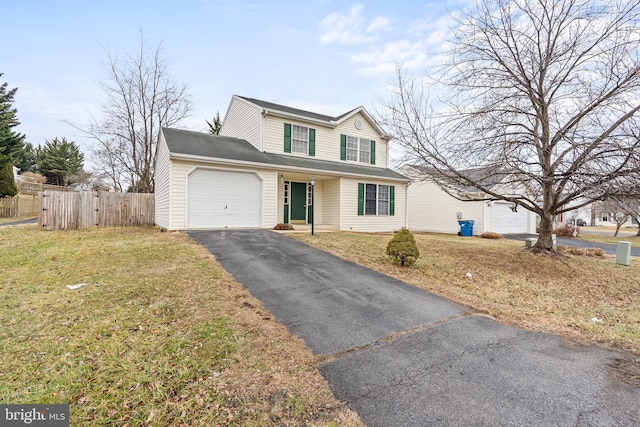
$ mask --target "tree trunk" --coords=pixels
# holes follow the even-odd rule
[[[621,228],[621,224],[617,224],[616,227],[615,234],[614,232],[614,237],[617,237],[619,233],[619,229]]]
[[[540,220],[538,239],[534,248],[538,250],[553,251],[553,243],[552,239],[553,229],[553,218],[548,212],[544,212],[541,216],[541,222]]]
[[[636,235],[636,236],[640,237],[640,215],[638,218],[638,231]]]

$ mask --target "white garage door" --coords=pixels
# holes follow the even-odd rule
[[[492,208],[492,224],[491,231],[503,234],[508,233],[525,233],[530,232],[528,229],[529,211],[521,207],[517,207],[517,212],[513,212],[511,209],[512,204],[508,203],[502,203],[494,202]]]
[[[253,173],[218,171],[197,169],[188,176],[187,212],[188,220],[187,226],[189,229],[222,228],[261,227],[261,180]]]

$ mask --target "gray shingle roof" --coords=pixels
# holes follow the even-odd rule
[[[329,122],[336,121],[337,118],[326,115],[316,113],[294,108],[265,101],[247,97],[237,95],[238,97],[246,100],[263,108],[283,112],[313,119],[318,120]],[[341,117],[345,115],[341,115]]]
[[[262,152],[257,149],[246,140],[229,137],[217,136],[205,133],[169,128],[162,129],[170,153],[204,157],[215,159],[223,159],[277,166],[284,169],[288,168],[300,168],[319,171],[324,171],[334,174],[347,174],[408,181],[407,177],[390,169],[343,162],[335,162],[310,158]]]
[[[483,186],[490,189],[504,182],[505,178],[510,176],[508,172],[503,168],[499,166],[489,166],[485,167],[459,171],[465,176]],[[478,191],[477,188],[468,184],[461,179],[456,177],[453,173],[443,171],[428,167],[416,165],[408,165],[408,167],[413,169],[424,177],[430,177],[437,180],[446,185],[452,187],[456,187],[459,191],[472,192]]]

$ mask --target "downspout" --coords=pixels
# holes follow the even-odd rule
[[[260,144],[261,142],[260,151],[264,153],[264,148],[265,144],[264,140],[265,136],[265,129],[264,131],[266,121],[266,117],[268,113],[267,109],[263,109],[261,113],[262,119],[261,118],[260,134],[261,132],[260,139]]]
[[[410,181],[406,184],[405,193],[405,223],[404,227],[408,229],[409,212],[408,207],[409,202],[408,199],[409,199],[408,194],[409,186],[411,185],[411,181]]]

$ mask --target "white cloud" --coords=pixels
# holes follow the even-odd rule
[[[424,11],[427,17],[409,17],[405,26],[397,23],[393,26],[389,18],[380,15],[368,21],[363,15],[363,5],[355,5],[346,13],[335,12],[328,15],[320,22],[320,44],[340,43],[346,45],[360,45],[359,51],[350,52],[350,58],[358,73],[370,77],[392,77],[395,73],[396,64],[401,63],[404,70],[424,73],[431,67],[440,65],[443,59],[440,54],[446,47],[446,39],[450,31],[451,20],[448,13],[432,13],[426,5]]]
[[[423,41],[419,40],[414,41],[406,40],[398,40],[400,41],[389,42],[379,46],[372,46],[367,51],[356,54],[351,57],[352,62],[360,68],[359,72],[364,75],[371,76],[380,76],[393,75],[395,72],[395,63],[402,63],[404,69],[411,70],[424,69],[427,65],[429,59]]]
[[[349,44],[359,44],[372,43],[376,41],[380,32],[388,30],[390,26],[390,21],[387,17],[377,16],[367,24],[365,19],[361,13],[363,9],[363,5],[355,5],[349,10],[348,14],[343,14],[336,12],[327,15],[320,23],[320,29],[321,33],[319,39],[321,44],[330,44],[334,43]]]
[[[385,17],[379,16],[375,18],[374,18],[372,22],[367,26],[366,33],[370,33],[387,30],[390,26],[390,20]]]

